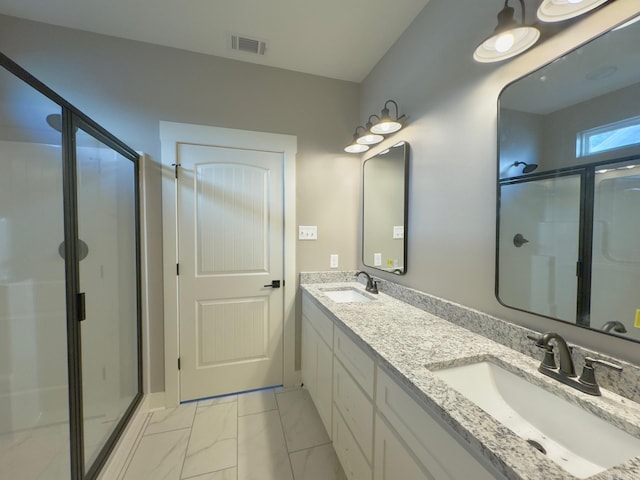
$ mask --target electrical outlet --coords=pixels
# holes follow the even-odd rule
[[[338,268],[339,263],[339,259],[338,254],[331,254],[330,257],[330,268]]]
[[[382,253],[374,253],[374,266],[381,266],[382,264]]]
[[[317,240],[317,226],[299,226],[299,240]]]
[[[393,226],[393,239],[403,239],[404,237],[404,226]]]

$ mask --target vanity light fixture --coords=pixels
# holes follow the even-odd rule
[[[405,116],[398,116],[398,106],[396,102],[392,100],[387,100],[385,103],[378,122],[370,128],[372,133],[385,135],[393,133],[398,131],[402,128],[402,124],[400,122]],[[390,115],[388,105],[392,103],[395,107],[395,120]]]
[[[367,151],[370,145],[374,145],[383,141],[386,135],[392,134],[403,128],[403,121],[407,118],[404,114],[399,116],[398,106],[396,102],[392,100],[387,100],[384,105],[380,116],[374,114],[369,116],[368,120],[365,127],[361,126],[356,127],[352,143],[343,150],[349,153],[361,153]],[[395,118],[390,115],[389,106],[391,103],[395,108]]]
[[[567,20],[581,15],[588,12],[609,1],[610,0],[543,0],[537,11],[537,15],[538,19],[544,22],[558,22]]]
[[[540,32],[536,27],[525,25],[525,9],[524,0],[519,0],[521,7],[521,23],[519,24],[514,18],[515,10],[508,5],[509,0],[505,0],[504,8],[497,15],[498,23],[492,35],[481,43],[475,50],[473,57],[477,62],[484,63],[498,62],[517,55],[525,51],[534,45],[538,40],[540,36]]]
[[[366,130],[361,126],[357,126],[353,136],[353,140],[351,144],[344,148],[344,151],[348,153],[363,153],[371,148],[367,145],[358,143],[357,141],[360,136],[358,132],[359,129]]]
[[[369,145],[374,145],[383,141],[385,139],[382,135],[372,132],[372,127],[373,125],[371,121],[371,117],[380,118],[375,114],[370,116],[366,124],[365,128],[365,132],[356,140],[358,144]]]

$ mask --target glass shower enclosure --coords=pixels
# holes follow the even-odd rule
[[[141,376],[138,184],[138,155],[6,57],[0,54],[0,155],[0,478],[27,480],[95,479],[141,398]]]

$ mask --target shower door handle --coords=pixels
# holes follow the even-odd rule
[[[77,294],[78,310],[78,322],[82,321],[86,319],[86,312],[85,293],[83,292]]]

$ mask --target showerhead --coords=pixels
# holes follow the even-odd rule
[[[518,161],[514,162],[513,166],[517,167],[521,165],[525,165],[522,172],[523,174],[527,174],[532,172],[536,170],[538,166],[538,164],[529,164],[525,162],[521,162]]]
[[[51,114],[47,115],[46,120],[47,124],[52,128],[57,131],[60,132],[62,131],[62,118],[60,114],[56,113],[55,114]]]

